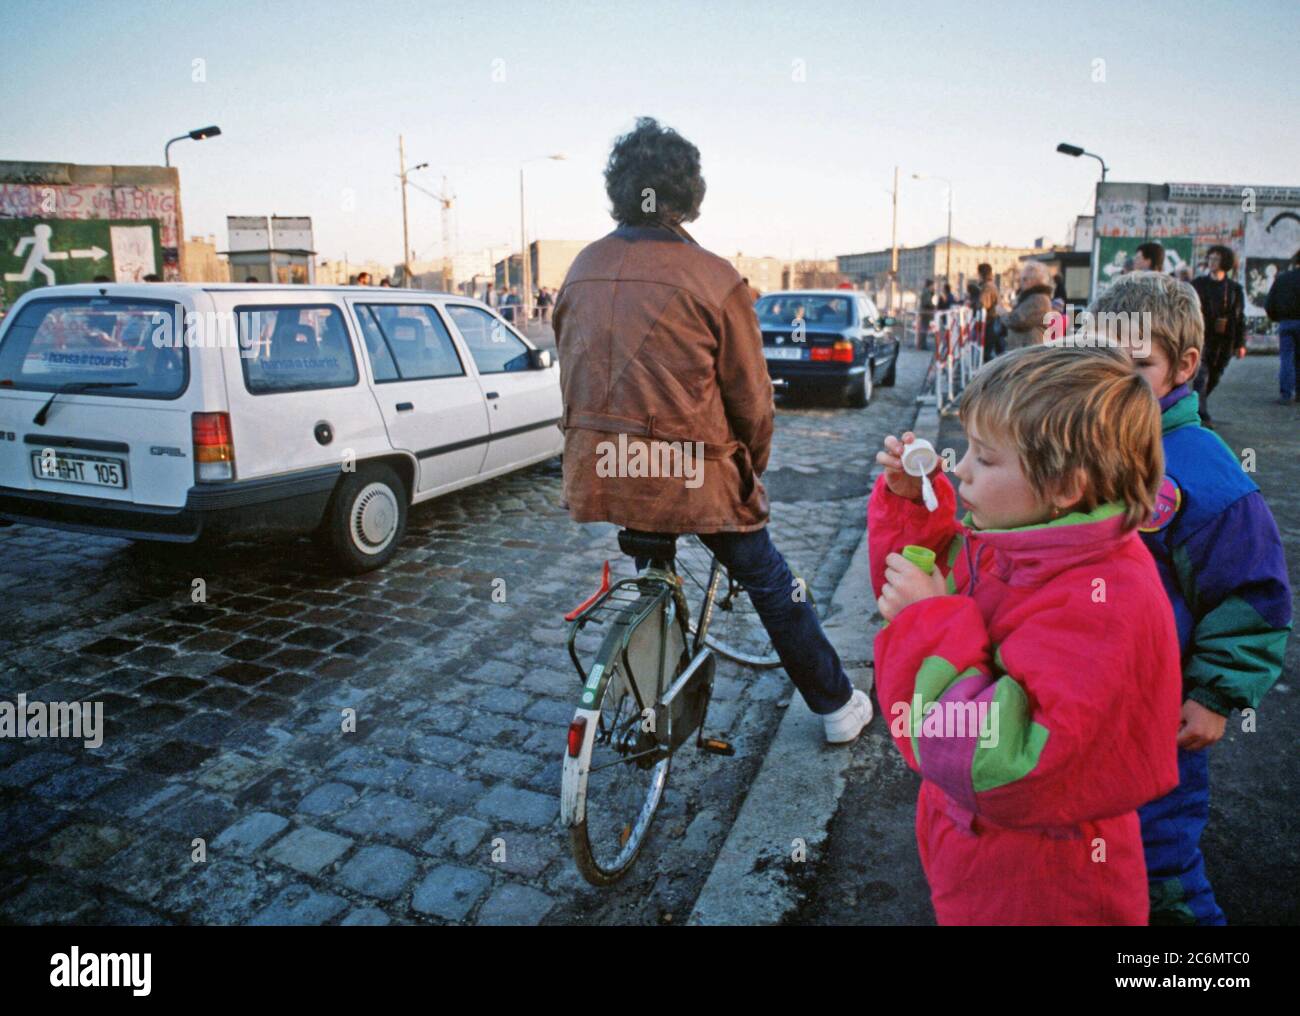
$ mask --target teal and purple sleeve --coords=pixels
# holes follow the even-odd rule
[[[1173,551],[1174,564],[1186,593],[1194,624],[1184,652],[1184,676],[1187,698],[1225,716],[1235,709],[1255,708],[1281,674],[1287,639],[1292,626],[1292,596],[1280,534],[1261,494],[1255,491],[1239,499],[1200,528]]]

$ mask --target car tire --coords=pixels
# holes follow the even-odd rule
[[[361,466],[355,473],[345,474],[336,487],[317,535],[317,544],[327,547],[334,562],[345,574],[361,574],[381,567],[393,557],[404,535],[408,509],[408,495],[405,485],[393,469],[384,465]]]
[[[896,382],[896,370],[899,351],[896,347],[889,369],[879,383],[881,387],[893,387]]]
[[[849,406],[856,408],[864,408],[868,406],[874,391],[874,383],[873,378],[874,364],[869,360],[863,374],[858,382],[850,387],[846,395],[846,401]]]

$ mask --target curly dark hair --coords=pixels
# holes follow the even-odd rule
[[[699,149],[671,128],[661,126],[653,117],[638,117],[634,130],[617,138],[613,144],[605,170],[606,190],[612,204],[611,215],[622,225],[689,222],[697,218],[706,188],[700,169]]]
[[[1229,247],[1222,245],[1213,245],[1206,251],[1206,258],[1208,262],[1209,255],[1218,253],[1219,257],[1219,264],[1221,269],[1230,274],[1234,271],[1236,260],[1234,252]]]

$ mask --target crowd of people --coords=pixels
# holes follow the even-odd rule
[[[978,265],[978,278],[969,283],[964,300],[955,298],[947,281],[936,295],[935,280],[927,278],[918,300],[918,348],[928,349],[927,339],[939,312],[963,306],[982,312],[981,340],[986,361],[1014,349],[1043,343],[1046,337],[1063,335],[1070,329],[1063,280],[1040,261],[1026,261],[1021,269],[1017,291],[1009,307],[1005,303],[990,264]],[[1208,401],[1232,359],[1247,355],[1246,300],[1243,286],[1232,278],[1237,262],[1233,251],[1223,244],[1210,247],[1195,276],[1189,264],[1180,264],[1174,272],[1166,273],[1166,251],[1158,241],[1142,243],[1127,262],[1119,279],[1136,272],[1156,272],[1192,287],[1198,300],[1203,322],[1203,355],[1192,385],[1199,397],[1200,423],[1213,429]],[[1280,360],[1278,404],[1287,405],[1295,403],[1300,372],[1300,251],[1295,252],[1290,270],[1278,274],[1269,292],[1266,313],[1278,326]]]

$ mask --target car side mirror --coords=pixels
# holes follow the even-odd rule
[[[530,349],[530,367],[535,370],[546,369],[552,367],[553,359],[551,350],[547,349]]]

